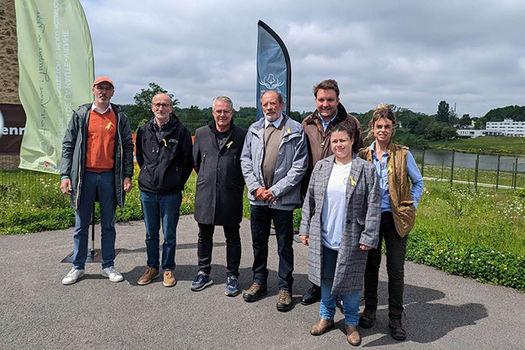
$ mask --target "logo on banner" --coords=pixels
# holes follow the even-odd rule
[[[283,85],[284,85],[284,81],[280,81],[279,79],[274,76],[275,75],[271,73],[267,75],[259,82],[259,83],[264,86],[269,90],[274,90]]]

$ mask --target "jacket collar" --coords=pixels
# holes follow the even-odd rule
[[[342,103],[339,103],[337,107],[337,113],[336,117],[332,120],[331,124],[338,123],[346,119],[347,117],[347,112]],[[316,110],[314,113],[307,117],[304,121],[305,124],[315,124],[321,127],[322,129],[322,126],[320,120],[319,121],[320,116],[318,111]]]

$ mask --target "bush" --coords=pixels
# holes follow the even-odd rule
[[[415,230],[408,236],[407,245],[406,259],[438,268],[446,272],[460,276],[473,278],[481,282],[486,282],[510,287],[525,291],[525,256],[506,252],[502,253],[490,248],[474,243],[461,243],[455,242],[449,239],[439,240],[432,239],[425,233]]]

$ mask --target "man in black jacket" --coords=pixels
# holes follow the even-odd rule
[[[214,120],[207,125],[196,130],[193,152],[195,169],[198,174],[196,189],[194,216],[199,225],[198,256],[199,271],[191,286],[191,291],[200,291],[213,283],[210,277],[214,227],[218,225],[223,226],[226,239],[227,278],[225,295],[230,296],[236,296],[239,292],[237,280],[241,255],[241,248],[239,226],[242,219],[244,180],[240,165],[240,156],[244,142],[246,130],[235,126],[232,119],[233,112],[233,104],[230,98],[223,96],[218,96],[213,101],[212,113]]]
[[[145,272],[138,281],[138,285],[146,285],[159,276],[159,236],[160,222],[162,222],[164,238],[162,253],[163,285],[170,288],[176,284],[176,280],[174,276],[176,240],[176,230],[184,186],[193,168],[191,135],[188,130],[172,112],[173,108],[170,96],[166,94],[156,94],[152,100],[152,110],[155,117],[142,125],[138,132],[136,142],[136,156],[140,169],[138,181],[142,207],[146,229],[147,266]]]

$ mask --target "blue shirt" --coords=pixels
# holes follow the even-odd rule
[[[318,116],[321,122],[323,127],[323,131],[326,131],[327,128],[331,121],[332,121],[336,118],[337,114],[337,113],[327,122],[325,122],[323,118],[320,115]]]
[[[388,153],[384,152],[380,163],[375,153],[375,141],[368,147],[372,152],[372,162],[375,167],[380,180],[381,198],[381,212],[392,211],[390,201],[389,187],[388,183],[387,164]],[[407,153],[407,173],[412,183],[411,190],[411,196],[413,201],[415,201],[414,206],[417,208],[423,189],[423,178],[418,168],[414,158],[409,150]]]

